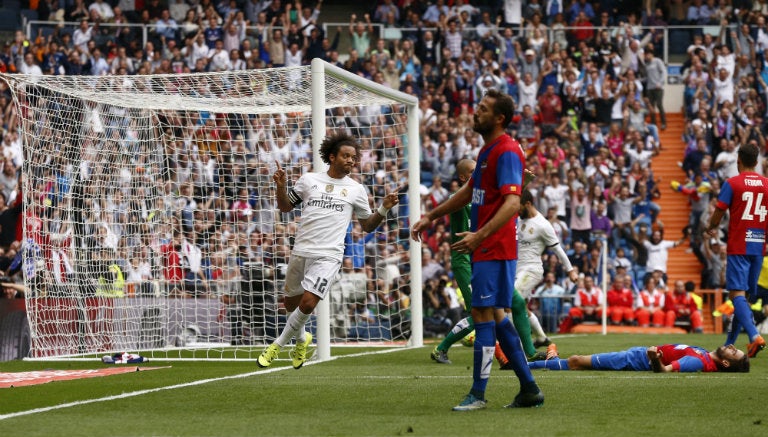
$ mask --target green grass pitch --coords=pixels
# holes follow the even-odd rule
[[[768,436],[768,350],[753,359],[750,374],[657,374],[641,372],[555,371],[537,370],[534,374],[547,398],[542,408],[513,410],[503,408],[519,390],[513,372],[493,370],[487,391],[488,409],[474,412],[452,412],[450,408],[459,402],[471,386],[471,349],[457,345],[449,351],[453,365],[438,365],[429,359],[432,343],[422,348],[388,351],[383,349],[334,348],[335,360],[309,364],[297,371],[291,367],[285,350],[271,369],[259,370],[254,361],[230,362],[151,361],[147,366],[171,366],[166,369],[0,390],[0,436],[149,436],[469,436],[713,436],[726,433],[741,436]],[[721,343],[725,335],[609,335],[553,336],[562,356],[620,350],[628,347],[670,343],[689,343],[712,349]],[[33,370],[101,368],[105,365],[97,361],[0,363],[1,372]]]

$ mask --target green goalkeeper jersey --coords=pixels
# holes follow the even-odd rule
[[[453,272],[455,281],[462,293],[467,311],[469,311],[471,303],[471,264],[470,255],[465,253],[459,253],[455,251],[451,251],[451,259]],[[450,222],[451,244],[462,239],[455,234],[470,231],[471,205],[469,204],[464,207],[450,214]]]

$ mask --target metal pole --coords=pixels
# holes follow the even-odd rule
[[[314,58],[311,64],[312,119],[313,171],[318,172],[327,167],[321,160],[319,149],[326,134],[325,117],[325,66],[320,58]],[[316,309],[317,335],[317,356],[320,361],[329,360],[331,356],[330,339],[330,294],[328,298],[320,300]]]

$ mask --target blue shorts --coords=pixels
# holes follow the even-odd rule
[[[511,308],[514,290],[515,276],[517,260],[492,260],[490,261],[481,261],[472,263],[472,307],[482,307]]]
[[[647,356],[647,347],[632,347],[632,348],[619,352],[602,353],[592,355],[591,363],[593,370],[617,370],[640,371],[651,371],[650,361]]]
[[[757,281],[762,268],[763,257],[756,255],[727,255],[726,276],[726,289],[729,291],[745,291],[748,298],[755,298],[757,291]]]

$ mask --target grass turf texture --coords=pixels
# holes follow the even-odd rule
[[[158,391],[110,401],[93,403],[0,420],[0,436],[69,435],[167,435],[190,436],[415,435],[444,436],[490,435],[592,436],[645,435],[715,435],[725,432],[745,436],[768,436],[765,389],[768,385],[768,351],[753,360],[750,374],[654,374],[649,372],[535,371],[535,375],[547,398],[542,408],[513,410],[503,408],[519,390],[513,371],[498,371],[495,365],[487,394],[489,402],[487,410],[472,412],[453,412],[449,410],[463,398],[471,384],[471,349],[457,345],[449,351],[453,365],[436,365],[429,357],[433,343],[423,348],[341,358],[293,371],[285,350],[270,370],[245,377],[220,380],[187,387]],[[257,372],[256,362],[165,362],[154,360],[148,366],[173,366],[169,369],[0,390],[0,415],[209,379]],[[638,335],[618,334],[554,337],[561,355],[596,353],[664,343],[687,343],[713,348],[722,343],[723,335]],[[0,363],[0,371],[100,368],[104,365],[96,359],[92,362],[20,362]],[[335,348],[333,354],[359,354],[363,349]]]

